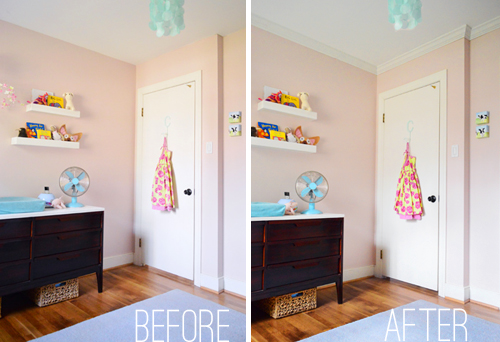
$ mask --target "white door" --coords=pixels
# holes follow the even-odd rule
[[[140,187],[141,202],[140,207],[140,221],[143,257],[142,263],[193,281],[194,273],[194,225],[195,213],[194,209],[195,159],[195,146],[194,142],[195,124],[195,91],[194,82],[153,91],[142,95],[142,101],[144,110],[142,121],[142,141],[139,145],[141,158],[140,172],[141,176]],[[174,185],[175,207],[174,211],[160,211],[152,209],[151,197],[153,181],[165,134],[168,130],[168,149],[172,151],[172,166]]]
[[[380,214],[382,215],[381,227],[382,271],[382,275],[434,290],[438,290],[438,272],[439,258],[438,254],[439,222],[439,185],[440,133],[440,82],[432,84],[384,99],[385,122],[382,129],[383,138],[382,199]],[[410,134],[407,128],[412,129],[410,145],[410,154],[416,157],[416,169],[420,182],[424,214],[420,220],[402,220],[394,209],[398,179],[404,160],[404,153]],[[431,196],[435,196],[436,200],[432,202]]]

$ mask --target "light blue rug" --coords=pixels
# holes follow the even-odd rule
[[[41,342],[95,342],[99,341],[114,342],[137,342],[168,341],[172,342],[183,341],[203,342],[207,341],[227,341],[234,342],[245,341],[246,323],[245,315],[210,301],[200,298],[179,290],[174,290],[169,292],[102,315],[32,341]],[[154,311],[154,330],[153,327],[153,309]]]
[[[477,342],[500,341],[500,325],[468,315],[466,317],[463,311],[455,311],[423,300],[415,302],[393,309],[376,315],[342,326],[306,339],[301,341],[314,342],[332,341],[339,342],[355,342],[404,341],[414,342],[433,341],[468,341]],[[403,328],[403,315],[404,309],[414,309],[414,311],[405,310],[405,322],[407,326]],[[455,313],[455,330],[454,328],[454,315]],[[436,309],[429,312],[427,309]],[[416,326],[408,326],[412,323]],[[466,319],[465,325],[461,326]]]

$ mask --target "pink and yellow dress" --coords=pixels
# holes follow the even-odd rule
[[[410,156],[409,151],[409,144],[407,143],[405,154],[405,158],[398,182],[395,202],[394,209],[400,216],[401,219],[420,219],[423,214],[422,199],[420,187],[415,165],[416,158],[414,156]]]
[[[152,188],[152,195],[151,199],[152,203],[152,207],[154,210],[171,211],[175,205],[171,160],[172,153],[169,149],[168,151],[166,138],[164,138],[164,143],[162,147],[162,151],[155,173],[154,182]]]

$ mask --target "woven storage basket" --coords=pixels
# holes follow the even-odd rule
[[[29,295],[32,300],[40,307],[42,307],[61,302],[67,300],[75,298],[79,296],[79,287],[78,278],[74,278],[66,281],[48,285],[37,288],[29,291]]]
[[[284,317],[316,308],[317,306],[317,299],[316,288],[310,289],[298,292],[270,298],[259,301],[259,307],[265,312],[275,319]]]

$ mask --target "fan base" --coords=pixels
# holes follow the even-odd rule
[[[315,203],[309,203],[309,209],[302,212],[301,214],[312,215],[322,214],[322,212],[318,210],[315,209]]]
[[[77,199],[76,197],[72,197],[72,201],[70,203],[66,204],[66,207],[71,208],[75,208],[84,207],[84,205],[78,202],[77,203]]]

